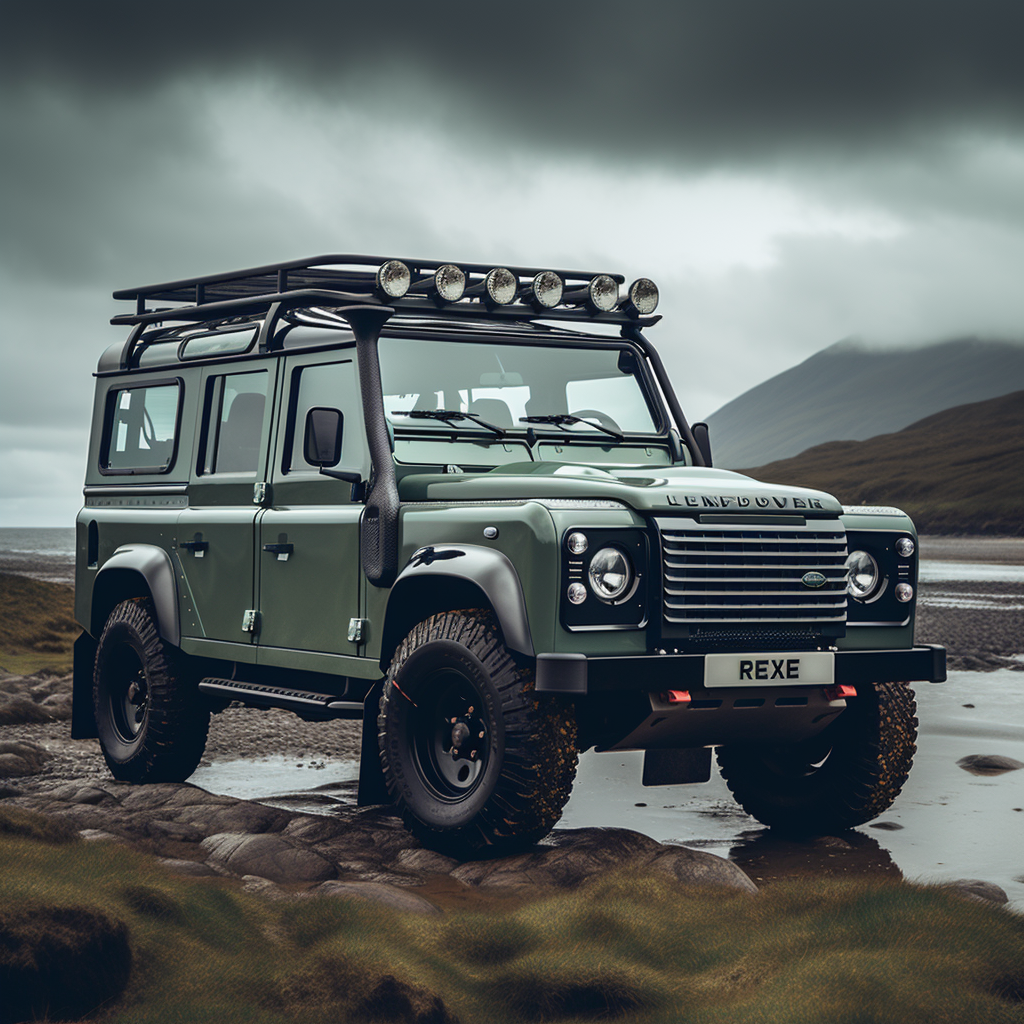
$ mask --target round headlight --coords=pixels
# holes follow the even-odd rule
[[[580,582],[572,582],[568,588],[567,595],[570,602],[576,606],[584,602],[587,596],[586,588]]]
[[[566,545],[571,554],[582,554],[587,550],[588,542],[586,535],[578,531],[574,531],[567,536],[566,541]]]
[[[495,305],[506,305],[514,301],[518,288],[517,278],[508,269],[498,267],[488,272],[485,278],[486,293],[489,301]]]
[[[389,298],[396,299],[403,297],[408,291],[411,284],[411,272],[405,264],[397,260],[390,260],[381,265],[377,272],[377,286],[383,294]]]
[[[908,537],[900,537],[897,541],[895,546],[898,554],[902,557],[910,557],[914,552],[915,548],[914,541]]]
[[[457,302],[462,298],[466,287],[466,275],[459,267],[447,263],[438,268],[434,275],[434,286],[438,298],[444,302]]]
[[[652,280],[644,278],[640,278],[633,282],[629,289],[628,300],[631,307],[640,315],[649,315],[656,309],[659,301],[659,291]]]
[[[614,602],[626,596],[633,582],[634,572],[625,553],[614,547],[606,547],[597,552],[591,560],[588,575],[591,588],[597,597],[604,601]]]
[[[865,551],[857,550],[850,553],[845,564],[848,571],[847,589],[849,594],[856,599],[862,601],[867,599],[875,593],[881,581],[880,571],[874,558]]]
[[[598,312],[611,312],[618,303],[618,284],[613,278],[607,275],[598,275],[592,279],[588,287],[589,302]]]
[[[543,271],[535,276],[532,282],[532,300],[538,307],[550,309],[556,307],[562,300],[564,285],[562,279],[557,273],[550,271]]]
[[[911,601],[914,595],[913,587],[907,583],[899,583],[895,589],[895,596],[899,602],[904,603]]]

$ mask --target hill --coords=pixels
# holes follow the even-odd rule
[[[925,417],[951,407],[992,398],[1024,388],[1024,343],[964,338],[912,349],[877,351],[860,342],[843,340],[739,396],[708,417],[715,462],[722,467],[757,466],[796,455],[814,445],[836,440],[862,440],[901,429]]]
[[[845,504],[893,504],[910,513],[920,532],[938,534],[983,534],[1024,535],[1024,390],[993,399],[962,405],[925,418],[897,432],[877,436],[865,441],[835,441],[810,448],[797,456],[744,471],[756,479],[819,488],[832,493]]]

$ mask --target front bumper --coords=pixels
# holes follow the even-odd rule
[[[628,657],[591,657],[581,654],[542,653],[537,656],[536,673],[536,692],[584,697],[589,694],[613,692],[645,692],[674,689],[701,689],[704,684],[705,658],[704,653],[684,654],[651,654]],[[871,682],[942,682],[946,680],[946,649],[936,645],[922,645],[908,649],[835,651],[835,685]]]

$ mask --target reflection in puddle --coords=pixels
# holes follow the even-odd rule
[[[738,842],[729,850],[729,858],[739,866],[758,884],[796,878],[809,874],[819,877],[866,875],[902,878],[902,874],[889,853],[872,837],[852,830],[838,835],[807,839],[787,838],[765,828],[745,831],[738,836]]]

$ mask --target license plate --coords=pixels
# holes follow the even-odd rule
[[[769,652],[738,654],[710,654],[705,656],[704,683],[707,688],[724,687],[760,687],[775,686],[834,685],[834,654],[830,652]]]

